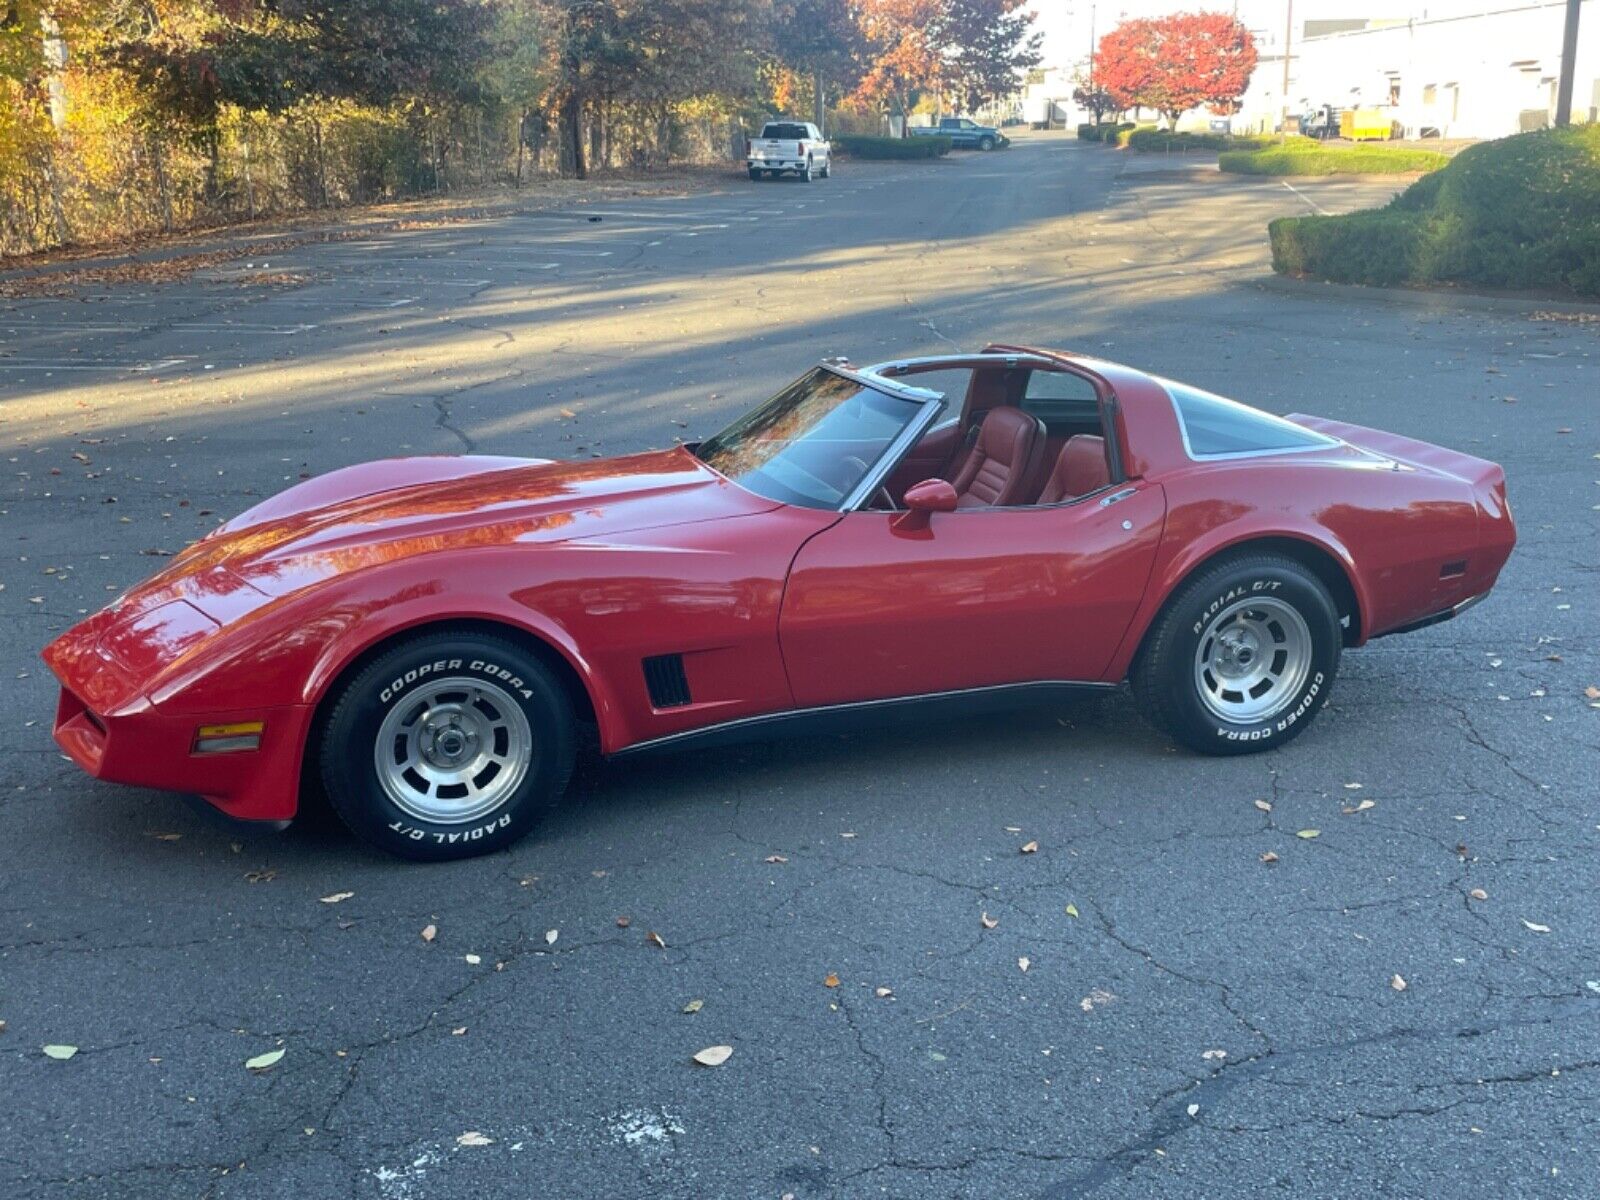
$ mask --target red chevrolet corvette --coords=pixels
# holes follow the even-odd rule
[[[1377,430],[1301,415],[1284,420],[1185,385],[1078,356],[994,345],[977,354],[852,367],[826,361],[715,436],[697,444],[588,463],[489,457],[430,457],[370,462],[305,482],[230,521],[43,651],[62,686],[54,736],[79,766],[104,780],[198,793],[233,817],[282,821],[295,815],[302,790],[320,787],[356,834],[401,856],[438,860],[489,851],[521,838],[566,787],[578,725],[594,725],[602,753],[617,755],[804,728],[909,703],[974,708],[1116,687],[1126,679],[1152,722],[1195,751],[1225,755],[1279,746],[1302,732],[1327,699],[1343,648],[1450,618],[1489,592],[1516,540],[1501,468],[1487,461]],[[957,378],[949,394],[917,384]]]

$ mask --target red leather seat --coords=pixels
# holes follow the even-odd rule
[[[1074,435],[1063,445],[1054,467],[1037,500],[1037,504],[1051,504],[1092,492],[1110,484],[1110,474],[1106,458],[1104,438],[1091,435]]]
[[[1040,420],[1016,407],[1002,406],[989,410],[983,419],[977,439],[957,474],[951,481],[958,495],[958,508],[1026,504],[1031,481],[1035,478],[1046,440],[1046,429]]]

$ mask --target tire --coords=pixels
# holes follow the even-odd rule
[[[824,165],[819,172],[821,178],[826,179],[831,178],[831,154],[825,161]]]
[[[810,183],[813,179],[813,163],[809,155],[804,166],[796,173],[803,182]]]
[[[1189,748],[1212,756],[1243,754],[1280,746],[1302,733],[1326,702],[1338,667],[1343,638],[1336,607],[1321,581],[1299,562],[1276,555],[1254,554],[1235,557],[1204,569],[1180,587],[1148,631],[1130,676],[1135,696],[1150,722]]]
[[[760,169],[753,167],[748,167],[748,174],[751,181],[759,181],[762,177],[762,173]]]
[[[574,716],[564,687],[536,657],[510,640],[482,634],[439,632],[406,640],[383,654],[344,684],[320,731],[318,756],[329,803],[356,836],[393,854],[418,861],[445,861],[489,853],[509,846],[527,834],[563,793],[574,763]]]
[[[979,139],[978,148],[981,151],[992,151],[995,147],[996,143],[994,139],[988,136]]]

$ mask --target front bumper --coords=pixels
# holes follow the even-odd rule
[[[114,716],[95,712],[68,686],[62,686],[53,732],[57,743],[70,759],[94,778],[121,784],[197,794],[228,816],[250,820],[287,820],[297,809],[302,751],[312,715],[311,706],[281,706],[203,717],[166,715],[150,704],[126,706]],[[259,749],[228,753],[195,753],[195,737],[200,726],[263,721]]]

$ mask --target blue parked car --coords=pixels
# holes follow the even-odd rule
[[[967,117],[945,117],[936,126],[910,128],[911,136],[947,136],[951,138],[953,148],[991,150],[1009,145],[1011,140],[996,128],[979,125]]]

